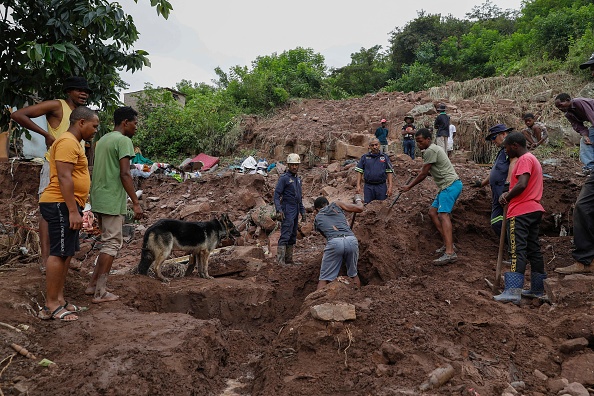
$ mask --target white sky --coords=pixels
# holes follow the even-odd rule
[[[367,0],[362,2],[349,0],[302,0],[291,3],[269,0],[170,0],[174,9],[167,20],[157,15],[149,0],[120,0],[124,11],[133,17],[140,36],[134,48],[148,51],[151,66],[133,74],[128,72],[122,73],[122,77],[130,86],[126,92],[142,90],[146,81],[155,86],[175,88],[175,84],[183,79],[211,84],[211,80],[216,78],[214,70],[218,65],[226,72],[234,65],[249,66],[256,57],[278,53],[298,47],[310,48],[324,56],[326,65],[330,67],[340,67],[349,64],[351,53],[380,44],[383,50],[389,49],[390,32],[417,17],[417,11],[463,18],[476,5],[484,4],[484,0],[475,1],[463,0],[448,1],[438,0],[403,1],[399,0]],[[520,9],[521,0],[490,0],[501,9]]]

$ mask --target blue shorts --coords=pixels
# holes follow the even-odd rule
[[[69,212],[65,202],[61,203],[39,203],[41,216],[48,222],[50,249],[49,256],[66,257],[74,256],[75,252],[80,250],[79,234],[79,230],[74,230],[70,229]],[[82,209],[77,205],[79,213],[82,215]]]
[[[357,265],[359,253],[358,242],[356,236],[348,236],[344,237],[337,237],[328,241],[324,250],[319,280],[332,281],[338,277],[342,263],[345,263],[347,270],[347,274],[349,277],[353,277],[357,276]]]
[[[450,213],[453,209],[455,203],[462,191],[462,182],[458,179],[449,186],[443,190],[438,193],[436,197],[431,206],[438,209],[438,213]]]

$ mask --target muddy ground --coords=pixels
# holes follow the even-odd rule
[[[486,176],[490,168],[468,161],[468,153],[460,149],[452,159],[465,187],[452,215],[459,261],[442,268],[431,264],[442,242],[426,213],[437,190],[430,178],[403,195],[390,211],[387,202],[372,202],[355,220],[354,231],[359,240],[361,289],[336,281],[323,290],[315,292],[325,240],[311,231],[313,201],[321,192],[333,199],[351,200],[355,192],[353,164],[343,161],[301,167],[308,218],[297,243],[296,256],[301,265],[279,267],[273,260],[275,236],[248,222],[241,238],[211,256],[210,281],[193,276],[173,278],[169,284],[131,272],[139,261],[143,231],[158,219],[169,217],[203,222],[220,213],[228,213],[237,226],[264,203],[270,204],[278,175],[244,175],[227,169],[224,164],[202,178],[180,182],[161,174],[138,181],[146,216],[134,227],[114,265],[109,288],[122,298],[112,303],[94,304],[84,292],[101,242],[92,234],[86,235],[69,272],[65,288],[68,301],[88,308],[74,324],[39,320],[35,314],[44,300],[45,283],[36,259],[38,165],[25,162],[0,164],[0,244],[4,261],[0,269],[0,395],[483,395],[521,394],[529,396],[585,393],[560,392],[566,383],[581,383],[594,395],[594,283],[591,276],[558,276],[552,269],[572,264],[572,208],[584,180],[575,174],[581,165],[563,148],[549,158],[541,157],[545,176],[543,202],[546,212],[541,229],[541,244],[549,277],[550,302],[523,300],[520,306],[495,303],[485,279],[494,279],[499,241],[489,226],[490,189],[469,187],[472,181]],[[315,319],[311,308],[327,303],[350,308],[357,318],[344,321]],[[394,155],[396,186],[403,183],[422,163]],[[454,369],[450,380],[434,389],[419,390],[433,370],[449,365]],[[14,355],[11,342],[27,348],[36,358]],[[347,102],[320,103],[330,114]],[[28,250],[7,243],[18,236]],[[39,364],[43,358],[54,362],[48,368]],[[275,150],[255,146],[263,155]],[[275,125],[287,125],[286,119],[271,122]],[[251,125],[261,135],[267,131]]]
[[[71,302],[89,307],[77,323],[44,322],[34,316],[38,305],[43,303],[44,280],[35,263],[13,263],[0,267],[0,321],[23,329],[19,332],[0,325],[1,389],[4,395],[136,395],[153,394],[198,395],[306,395],[317,394],[382,395],[415,395],[430,371],[450,363],[456,372],[448,383],[424,394],[464,394],[499,395],[513,381],[524,381],[523,395],[553,395],[562,387],[561,377],[592,387],[593,341],[592,289],[564,291],[555,304],[524,301],[520,307],[495,303],[484,278],[494,279],[498,243],[489,226],[490,190],[468,187],[470,181],[487,174],[488,168],[465,162],[462,154],[453,161],[466,186],[453,213],[454,235],[460,260],[444,268],[431,265],[441,242],[426,213],[436,189],[430,179],[403,195],[390,212],[386,202],[373,202],[356,218],[354,230],[360,240],[360,273],[364,286],[359,289],[337,281],[324,290],[315,292],[324,240],[308,231],[298,240],[296,254],[300,266],[280,267],[259,247],[265,243],[245,231],[242,245],[212,256],[210,273],[216,278],[208,281],[194,275],[165,284],[153,278],[128,273],[139,261],[142,231],[137,230],[117,258],[109,285],[122,299],[97,306],[83,293],[99,246],[92,238],[86,239],[67,278],[66,295]],[[181,183],[160,174],[141,182],[147,217],[135,226],[141,229],[207,197],[212,213],[229,212],[238,225],[250,208],[236,199],[237,191],[248,191],[270,203],[277,176],[244,175],[222,170],[197,180]],[[580,166],[572,159],[563,159],[558,166],[545,166],[544,219],[541,242],[550,278],[559,278],[552,269],[570,264],[571,236],[558,236],[562,227],[571,231],[572,205],[584,179],[573,174]],[[9,231],[7,208],[18,203],[35,226],[37,165],[16,162],[2,165],[2,222]],[[338,187],[338,197],[345,199],[354,193],[350,171],[329,172],[322,166],[302,170],[308,204],[328,183]],[[313,319],[309,308],[322,303],[349,303],[355,306],[356,319],[343,322]],[[395,160],[397,185],[408,177],[408,172],[421,164]],[[36,356],[36,360],[13,354],[10,343],[18,343]],[[585,338],[587,344],[567,350],[560,347],[577,338]],[[192,220],[208,220],[211,212],[189,215]],[[56,363],[48,368],[38,364],[43,357]]]

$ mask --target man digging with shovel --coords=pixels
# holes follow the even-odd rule
[[[428,128],[423,128],[415,133],[415,139],[418,147],[422,152],[423,161],[424,163],[421,171],[413,181],[400,187],[400,191],[404,192],[408,191],[414,186],[423,181],[427,176],[431,175],[437,186],[439,191],[429,210],[429,215],[442,237],[444,246],[435,252],[444,254],[439,258],[433,261],[435,265],[444,265],[457,261],[457,255],[454,250],[452,225],[450,215],[455,203],[462,191],[462,184],[445,151],[441,148],[432,142],[432,135]]]
[[[354,204],[336,201],[330,204],[328,200],[324,197],[318,197],[314,202],[314,209],[316,213],[314,224],[314,229],[319,232],[328,240],[323,255],[319,280],[317,290],[321,289],[329,283],[337,278],[343,262],[345,263],[347,270],[347,275],[352,279],[356,286],[360,287],[361,285],[357,270],[357,265],[359,253],[358,241],[350,227],[345,216],[345,212],[361,213],[365,209],[361,199],[357,194]]]

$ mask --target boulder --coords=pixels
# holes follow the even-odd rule
[[[325,303],[310,307],[310,312],[312,316],[316,319],[324,321],[337,321],[356,320],[355,306],[353,304],[341,303]]]
[[[185,219],[191,215],[195,214],[210,213],[211,209],[210,204],[209,202],[203,202],[198,204],[192,205],[188,205],[182,208],[179,215],[181,219]]]
[[[570,307],[582,307],[585,301],[594,301],[594,276],[579,274],[574,274],[572,275],[568,275],[562,278],[547,278],[544,283],[546,293],[551,302],[558,304],[563,304]]]
[[[569,380],[569,382],[576,382],[587,385],[594,385],[594,352],[588,352],[569,358],[562,363],[562,368],[561,375]]]
[[[574,339],[568,340],[562,343],[559,348],[560,352],[567,354],[571,354],[571,353],[585,349],[590,344],[586,338],[581,337]]]

